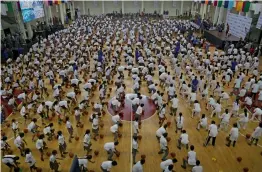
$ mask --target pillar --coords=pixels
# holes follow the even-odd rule
[[[161,1],[161,7],[160,14],[163,15],[164,9],[164,1]]]
[[[223,19],[223,12],[224,14],[223,10],[224,12],[224,7],[219,7],[219,13],[218,20],[217,24],[221,24]]]
[[[181,4],[180,15],[183,15],[183,7],[184,1],[181,1]]]
[[[218,20],[219,8],[220,7],[216,6],[215,13],[213,19],[213,24],[216,24]]]
[[[86,11],[85,8],[86,10],[85,5],[85,1],[82,1],[82,3],[83,11],[82,9],[83,14],[81,15],[86,15]]]
[[[30,22],[27,22],[26,24],[26,28],[28,35],[28,39],[31,39],[33,37],[33,33],[32,28]]]
[[[75,5],[74,1],[71,1],[72,5],[72,9],[73,11],[72,15],[75,20]]]
[[[193,7],[194,9],[194,3],[196,2],[192,2],[190,12],[191,10],[191,15],[192,13],[193,10],[194,12]]]
[[[201,17],[202,19],[203,8],[203,4],[201,2],[200,6],[200,10],[199,14]]]
[[[142,0],[141,3],[141,11],[144,12],[145,12],[144,9],[144,1]]]
[[[205,18],[206,16],[207,8],[207,4],[203,4],[203,11],[201,16],[203,17],[201,18]]]
[[[15,19],[18,24],[19,30],[21,33],[22,38],[25,39],[27,38],[26,33],[26,29],[25,29],[23,20],[21,12],[18,10],[18,7],[16,2],[12,2],[12,5],[14,12],[13,11]]]
[[[105,8],[104,1],[102,1],[102,14],[106,13],[105,12]]]
[[[125,12],[124,7],[124,2],[126,1],[122,1],[122,14],[126,13]]]
[[[60,19],[62,23],[63,26],[64,24],[64,17],[63,8],[62,4],[59,4],[59,7]]]

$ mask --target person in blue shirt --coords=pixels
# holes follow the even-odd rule
[[[100,50],[98,52],[98,62],[102,63],[103,59],[103,55],[102,48],[100,48]]]
[[[237,64],[236,59],[234,59],[231,63],[231,69],[233,72],[233,77],[235,74],[235,72]]]
[[[192,81],[192,91],[195,92],[197,91],[197,87],[199,82],[197,78],[197,76],[195,76],[195,77]]]
[[[139,51],[136,47],[135,55],[136,63],[138,61],[139,53]]]

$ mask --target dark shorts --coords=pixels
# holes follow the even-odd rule
[[[92,132],[96,134],[98,134],[99,130],[99,128],[97,129],[92,129]]]

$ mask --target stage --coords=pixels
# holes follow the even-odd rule
[[[229,42],[235,43],[239,41],[239,38],[233,35],[230,35],[227,39],[226,36],[226,32],[219,32],[215,30],[209,31],[210,30],[205,30],[204,32],[204,36],[208,42],[209,42],[215,46],[215,47],[219,48],[223,48],[226,42],[227,41],[231,41]]]

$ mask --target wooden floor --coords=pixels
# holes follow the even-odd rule
[[[225,146],[225,139],[230,129],[230,127],[227,132],[222,131],[218,134],[216,146],[203,147],[203,143],[208,133],[204,130],[196,131],[197,119],[191,119],[191,108],[185,100],[179,97],[180,102],[178,111],[184,114],[185,120],[184,129],[186,129],[189,135],[190,145],[193,144],[197,153],[197,157],[201,162],[206,172],[242,172],[244,167],[248,167],[251,172],[257,172],[262,171],[261,167],[262,158],[261,153],[262,149],[261,146],[249,146],[244,136],[240,136],[235,148]],[[159,126],[157,113],[156,111],[155,115],[147,119],[142,121],[142,127],[140,131],[142,138],[139,142],[139,152],[136,159],[139,160],[140,155],[145,154],[146,156],[146,162],[144,166],[144,172],[160,172],[161,155],[158,155],[159,148],[159,144],[156,139],[155,133]],[[127,121],[123,121],[123,126],[120,130],[123,135],[117,148],[121,153],[120,158],[112,157],[118,162],[118,166],[113,167],[111,171],[120,172],[130,172],[132,167],[131,143],[132,129],[131,122]],[[89,163],[87,168],[96,172],[101,171],[100,168],[101,163],[107,159],[107,155],[102,146],[107,142],[113,141],[113,135],[108,128],[112,125],[111,116],[106,109],[107,114],[103,117],[104,127],[100,130],[100,134],[104,134],[104,138],[97,141],[92,141],[92,149],[100,152],[98,156],[94,156],[95,164]],[[191,171],[191,167],[189,167],[185,170],[180,167],[183,157],[187,156],[187,150],[183,147],[181,151],[177,149],[177,140],[180,134],[175,134],[174,117],[169,116],[169,107],[167,110],[167,121],[171,121],[171,126],[167,130],[171,140],[168,145],[170,149],[170,152],[175,152],[178,161],[175,165],[175,171],[180,172]],[[84,155],[82,139],[86,129],[91,129],[91,124],[88,120],[89,116],[82,116],[81,119],[84,123],[84,128],[78,128],[74,127],[74,135],[80,137],[79,141],[72,140],[74,141],[72,143],[68,143],[68,151],[73,153],[80,157]],[[33,154],[37,161],[36,166],[41,167],[44,172],[49,172],[49,157],[44,156],[44,163],[40,159],[39,153],[35,147],[35,143],[31,143],[31,134],[27,133],[25,139],[28,144],[27,146],[32,150]],[[11,128],[8,128],[3,124],[2,129],[7,135],[14,154],[19,155],[19,151],[15,147],[13,143]],[[61,165],[59,170],[66,172],[70,169],[72,159],[67,154],[66,158],[60,161]],[[57,123],[57,117],[52,121],[55,125],[55,131],[62,130],[67,141],[69,136],[64,124],[60,126]],[[126,93],[133,93],[132,86],[132,81],[125,70],[125,75]],[[253,129],[259,124],[256,122],[250,122],[246,130],[245,131],[241,130],[241,134],[252,133]],[[54,149],[58,150],[58,144],[56,139],[52,141],[47,141],[49,149],[45,152],[50,152]],[[28,165],[24,161],[24,157],[20,158],[22,171],[29,171]],[[145,82],[142,82],[143,87],[140,92],[145,95],[150,96],[147,89]],[[17,113],[12,115],[8,118],[8,122],[15,118],[22,122],[20,115]],[[202,112],[210,116],[211,112],[207,112],[205,109],[205,102],[201,101]],[[91,99],[92,102],[98,102],[98,90],[96,93]],[[114,92],[115,88],[114,84],[109,86],[113,90],[108,100],[115,96]],[[0,171],[7,171],[8,169],[4,164]],[[158,72],[155,72],[154,80],[158,81]],[[70,118],[75,127],[75,121],[72,114]],[[242,157],[242,162],[236,161],[237,157]],[[231,108],[233,97],[227,106]],[[236,118],[231,120],[230,124],[232,125],[237,119]],[[52,100],[52,94],[50,94],[51,96],[45,99],[48,100]],[[92,108],[89,108],[89,114],[92,114]],[[20,125],[21,129],[25,128],[21,123]],[[229,92],[232,88],[225,88]],[[169,60],[166,56],[166,62],[169,63]],[[52,93],[51,88],[48,88],[49,92]],[[166,91],[164,99],[167,100]],[[171,70],[170,65],[168,65],[168,70]],[[72,89],[66,89],[66,92],[70,91]],[[84,91],[82,91],[81,97],[83,97]],[[39,119],[38,123],[41,127],[40,119]],[[213,162],[212,157],[217,160]],[[224,109],[227,105],[223,105]],[[216,119],[217,123],[220,120]],[[260,139],[259,144],[262,144]],[[210,123],[210,118],[208,122]]]

